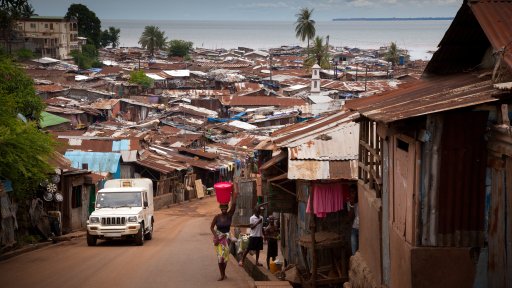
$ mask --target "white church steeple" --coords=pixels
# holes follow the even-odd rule
[[[316,63],[313,67],[312,65],[312,70],[311,89],[311,93],[320,93],[320,80],[321,82],[320,75],[320,71],[321,67],[317,64]]]

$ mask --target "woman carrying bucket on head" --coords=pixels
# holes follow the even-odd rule
[[[233,192],[233,197],[230,209],[228,210],[229,203],[233,185],[228,182],[222,182],[214,184],[214,186],[221,213],[216,215],[213,219],[210,228],[213,235],[213,240],[218,260],[218,264],[220,273],[220,277],[217,281],[221,281],[227,278],[225,272],[225,271],[229,257],[229,240],[232,217],[235,211],[236,205],[237,194]]]

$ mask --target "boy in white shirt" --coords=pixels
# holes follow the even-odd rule
[[[242,258],[238,265],[242,267],[247,254],[251,251],[255,251],[256,255],[256,266],[263,266],[259,262],[259,253],[263,248],[263,233],[262,235],[263,218],[261,214],[265,208],[259,205],[255,208],[253,216],[250,217],[250,233],[249,242],[248,246],[244,252]]]

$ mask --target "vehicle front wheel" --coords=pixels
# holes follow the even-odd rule
[[[145,240],[152,240],[153,234],[154,227],[153,229],[154,224],[154,220],[151,221],[151,225],[148,230],[148,231],[144,236]]]
[[[90,235],[88,232],[87,235],[87,242],[88,246],[96,246],[97,242],[97,237],[93,235]]]
[[[141,224],[141,226],[136,235],[135,236],[135,244],[138,246],[143,246],[144,242],[144,235],[143,228],[143,224]]]

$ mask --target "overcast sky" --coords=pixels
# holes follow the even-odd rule
[[[295,15],[301,7],[314,8],[313,19],[317,21],[329,21],[336,18],[371,17],[453,17],[462,4],[462,0],[260,0],[169,0],[66,0],[28,0],[35,7],[35,12],[41,16],[64,16],[69,6],[73,3],[80,3],[85,5],[101,19],[117,19],[194,20],[232,20],[267,21],[271,20],[288,21],[295,21]]]

